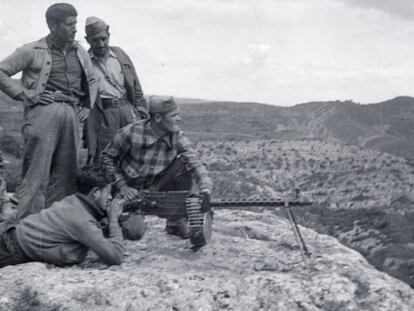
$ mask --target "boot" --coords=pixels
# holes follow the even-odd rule
[[[183,218],[175,220],[171,219],[168,219],[166,225],[166,231],[168,234],[175,235],[179,236],[184,239],[188,239],[190,236],[190,229],[186,218]]]

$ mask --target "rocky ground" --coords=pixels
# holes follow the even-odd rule
[[[191,250],[189,242],[166,234],[163,230],[164,221],[154,217],[148,217],[149,229],[143,241],[126,243],[127,256],[124,265],[109,267],[103,264],[92,254],[79,266],[60,268],[41,263],[29,263],[0,269],[0,310],[179,310],[356,310],[414,310],[414,292],[408,285],[375,269],[358,253],[341,245],[336,239],[305,228],[300,228],[311,253],[310,271],[305,268],[289,224],[286,220],[266,211],[262,213],[223,210],[216,213],[215,218],[213,238],[209,245],[195,252]]]

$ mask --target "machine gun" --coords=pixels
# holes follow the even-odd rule
[[[175,217],[187,217],[190,229],[190,241],[195,249],[197,249],[205,245],[210,241],[212,229],[213,209],[224,209],[250,207],[261,207],[274,210],[277,207],[285,207],[297,242],[299,245],[304,262],[308,266],[306,258],[310,256],[292,212],[290,206],[308,206],[314,204],[311,202],[301,201],[297,200],[298,192],[294,200],[260,200],[244,199],[240,200],[230,199],[211,199],[207,196],[192,193],[189,191],[169,191],[165,192],[149,191],[143,191],[139,198],[128,201],[124,204],[123,212],[139,212],[145,215],[154,215],[162,218]]]

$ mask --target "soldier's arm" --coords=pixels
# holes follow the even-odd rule
[[[114,177],[115,185],[119,188],[127,183],[124,175],[120,166],[122,158],[128,154],[131,147],[130,125],[119,130],[118,132],[112,140],[101,153],[100,158],[101,162],[109,174],[110,174]]]
[[[118,265],[123,262],[124,252],[122,231],[118,223],[118,220],[109,220],[109,233],[107,238],[105,238],[102,229],[92,222],[84,223],[86,222],[80,222],[77,228],[77,240],[89,249],[93,251],[106,263],[112,265]]]
[[[75,225],[74,238],[89,249],[93,251],[106,263],[112,265],[120,265],[123,261],[124,255],[124,251],[122,230],[119,224],[118,220],[122,210],[122,202],[119,200],[113,200],[109,209],[107,212],[108,216],[108,235],[106,238],[102,229],[96,221],[88,220],[90,221],[82,220],[73,222]]]
[[[197,181],[199,185],[200,190],[206,190],[204,189],[212,190],[212,182],[208,174],[207,168],[205,166],[201,161],[198,154],[187,137],[181,132],[180,132],[178,140],[178,153],[183,156],[184,159],[187,166],[193,171]]]
[[[23,100],[23,88],[20,81],[12,78],[11,77],[18,73],[23,71],[31,62],[33,58],[33,54],[29,48],[21,47],[5,59],[0,62],[0,89],[5,93],[12,98],[19,100]]]
[[[144,96],[143,92],[138,76],[136,72],[135,67],[132,62],[128,55],[125,52],[125,56],[131,65],[131,71],[134,78],[134,85],[135,103],[134,103],[137,110],[146,117],[148,117],[148,104],[145,99]]]

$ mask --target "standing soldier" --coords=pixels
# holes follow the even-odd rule
[[[77,11],[72,5],[65,3],[58,3],[47,8],[46,19],[50,32],[48,36],[37,41],[22,46],[0,63],[0,89],[14,99],[24,103],[24,124],[22,130],[24,141],[24,152],[22,182],[17,191],[19,201],[18,214],[20,218],[37,213],[66,196],[75,192],[75,174],[77,169],[81,122],[85,120],[89,111],[96,99],[97,88],[92,65],[89,55],[75,40],[77,17]],[[21,81],[16,81],[10,77],[22,71]]]
[[[90,53],[95,70],[98,83],[99,94],[97,102],[88,119],[87,140],[89,155],[90,160],[98,161],[100,153],[116,134],[119,129],[135,121],[147,117],[147,105],[143,95],[142,89],[133,64],[127,54],[120,47],[109,46],[109,37],[110,39],[109,27],[104,21],[96,17],[88,17],[85,25],[86,39],[90,46],[89,54]]]

